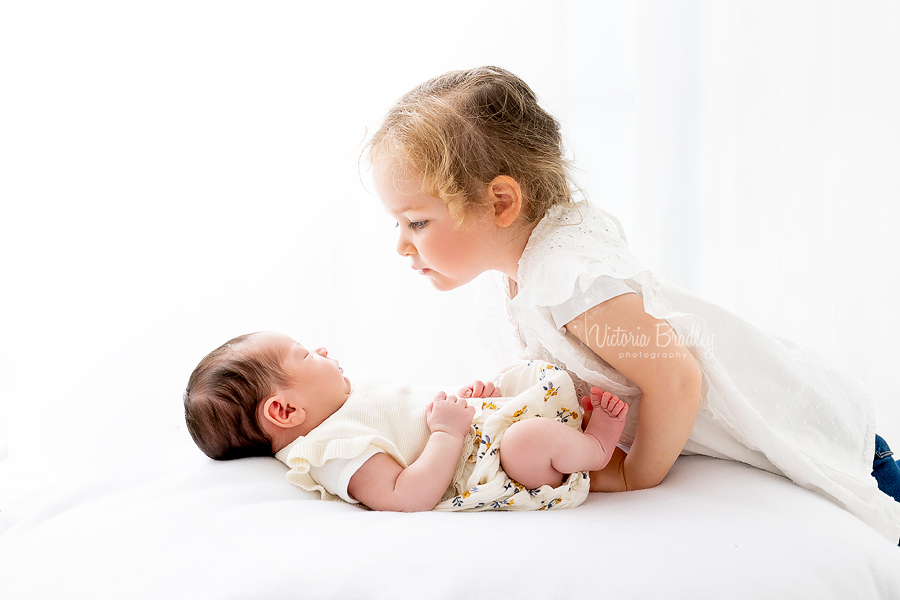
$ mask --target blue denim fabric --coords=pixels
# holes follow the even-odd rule
[[[876,479],[879,489],[891,496],[900,503],[900,467],[896,461],[892,458],[893,453],[885,440],[876,434],[875,445],[875,454],[872,475]]]
[[[876,434],[875,445],[875,454],[872,474],[875,478],[878,484],[879,489],[891,496],[896,500],[900,502],[900,467],[892,457],[893,453],[884,439]]]

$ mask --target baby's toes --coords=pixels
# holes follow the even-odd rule
[[[604,392],[604,393],[601,399],[600,406],[604,411],[609,412],[615,404],[619,401],[617,397],[608,392]]]
[[[617,397],[612,395],[610,397],[603,407],[604,410],[610,417],[617,418],[623,410],[623,406],[627,411],[627,404],[622,401]]]
[[[610,414],[614,417],[620,419],[624,419],[626,416],[629,408],[628,404],[616,398],[617,404],[613,409]]]
[[[591,388],[591,396],[590,398],[592,406],[595,409],[599,408],[605,410],[605,406],[608,401],[610,394],[598,388]]]

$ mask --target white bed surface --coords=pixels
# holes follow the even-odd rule
[[[21,495],[0,511],[0,598],[22,600],[33,598],[263,599],[300,598],[499,598],[514,594],[521,598],[785,598],[848,599],[900,598],[900,549],[836,505],[779,477],[739,464],[699,456],[680,458],[664,483],[656,489],[610,495],[592,494],[585,504],[575,509],[534,513],[379,513],[344,504],[324,502],[284,481],[284,467],[274,459],[249,459],[221,464],[191,456],[178,468],[142,481],[107,478],[48,493]]]

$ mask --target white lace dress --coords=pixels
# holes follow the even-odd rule
[[[569,371],[581,396],[593,385],[614,393],[631,405],[622,444],[627,447],[633,442],[641,390],[555,322],[549,309],[566,303],[604,276],[620,279],[643,298],[645,312],[668,322],[692,353],[703,371],[703,398],[685,452],[735,460],[788,477],[802,487],[817,491],[841,505],[895,542],[900,538],[900,504],[881,492],[871,474],[874,449],[874,413],[869,392],[860,382],[830,366],[809,351],[755,327],[717,305],[705,301],[643,268],[632,254],[617,219],[590,204],[580,203],[574,208],[555,207],[534,229],[518,265],[518,285],[506,279],[508,315],[518,328],[523,358],[554,362]]]

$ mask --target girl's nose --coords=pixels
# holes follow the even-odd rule
[[[401,235],[398,240],[396,251],[402,256],[408,256],[416,254],[415,246]]]
[[[313,351],[323,357],[327,357],[328,353],[326,348],[322,347],[318,347]]]

